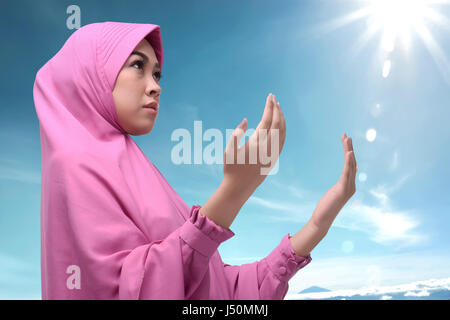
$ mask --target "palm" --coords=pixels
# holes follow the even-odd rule
[[[245,188],[254,189],[267,177],[260,172],[267,171],[276,164],[283,147],[286,135],[286,128],[285,119],[280,106],[276,101],[275,97],[268,95],[264,112],[262,118],[255,131],[246,142],[243,146],[238,146],[239,142],[247,129],[247,123],[245,119],[241,127],[237,128],[231,137],[224,154],[224,179],[247,184]],[[266,155],[266,158],[261,158],[261,155]]]

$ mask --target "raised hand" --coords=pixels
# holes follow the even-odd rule
[[[320,199],[313,214],[312,219],[316,226],[317,226],[322,230],[328,230],[340,210],[353,195],[356,191],[355,180],[357,169],[357,165],[352,143],[352,138],[347,137],[345,133],[344,133],[341,138],[344,151],[344,167],[339,180],[333,187],[329,189],[325,195]]]
[[[239,210],[265,178],[267,174],[276,163],[283,147],[286,134],[286,128],[285,119],[280,106],[277,102],[274,96],[270,94],[267,98],[265,107],[262,119],[254,132],[247,141],[244,146],[239,147],[239,142],[247,129],[247,124],[246,119],[235,129],[231,136],[224,153],[224,176],[222,182],[216,191],[200,209],[200,213],[208,217],[222,227],[229,228],[239,211]],[[260,157],[260,148],[263,148],[263,154],[271,153],[268,160]],[[269,166],[263,166],[269,164]]]
[[[255,131],[250,137],[244,146],[239,147],[239,143],[247,128],[247,122],[245,118],[231,135],[224,154],[224,183],[233,187],[247,195],[250,196],[263,181],[276,163],[283,148],[286,135],[286,127],[285,118],[281,110],[280,104],[276,100],[275,95],[269,94],[267,98],[262,118]]]
[[[352,138],[347,137],[345,133],[344,133],[341,138],[342,143],[344,151],[344,155],[345,161],[343,170],[341,174],[340,180],[338,182],[339,188],[338,186],[339,192],[346,201],[352,197],[356,190],[355,181],[356,173],[358,169],[352,143]]]

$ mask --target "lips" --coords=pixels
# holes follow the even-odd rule
[[[149,103],[144,106],[144,108],[149,108],[153,109],[157,111],[158,109],[158,103],[154,101],[154,102]]]

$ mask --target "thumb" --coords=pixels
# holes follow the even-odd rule
[[[238,126],[237,128],[240,128],[245,131],[247,128],[247,120],[245,117]]]
[[[345,155],[345,159],[344,166],[343,170],[341,174],[341,178],[343,181],[347,181],[349,179],[350,175],[350,163],[352,155],[352,151],[348,151]]]
[[[247,121],[245,117],[241,122],[235,129],[232,134],[228,143],[228,144],[227,148],[234,147],[235,144],[237,149],[239,143],[247,128]]]
[[[247,129],[247,120],[248,119],[244,118],[235,130],[235,133],[237,138],[237,142],[239,143],[242,137]]]

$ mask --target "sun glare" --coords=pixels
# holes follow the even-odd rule
[[[369,5],[369,24],[373,24],[372,28],[379,29],[383,32],[382,43],[381,42],[383,49],[389,52],[393,51],[397,39],[401,40],[407,47],[410,37],[410,32],[420,26],[423,22],[424,15],[426,14],[428,8],[425,0],[372,0]]]
[[[387,55],[400,46],[407,52],[411,50],[411,39],[415,34],[420,38],[432,57],[446,81],[450,84],[450,63],[440,45],[435,39],[427,24],[431,22],[441,27],[444,32],[450,31],[450,20],[444,15],[439,12],[443,5],[450,5],[450,0],[353,0],[353,2],[358,4],[359,8],[352,12],[322,24],[319,28],[322,32],[329,32],[345,26],[358,20],[365,19],[367,27],[356,41],[351,51],[355,55],[377,34],[381,34],[381,40],[380,47]],[[384,65],[383,77],[387,77],[390,67],[389,63]]]

